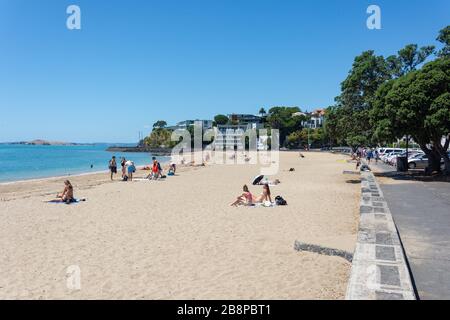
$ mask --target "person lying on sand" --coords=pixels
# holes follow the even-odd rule
[[[252,194],[249,190],[247,185],[244,185],[243,188],[243,193],[239,196],[237,197],[236,201],[231,204],[231,206],[233,206],[244,205],[249,206],[253,204],[253,200],[254,198]]]
[[[273,180],[275,181],[265,180],[263,180],[256,184],[257,185],[277,185],[281,183],[282,182],[278,179]]]
[[[265,184],[263,186],[263,190],[262,194],[258,197],[254,199],[254,203],[264,203],[268,201],[271,203],[272,203],[271,193],[270,190],[269,185]]]
[[[73,187],[68,179],[64,181],[65,187],[62,193],[58,194],[57,193],[57,198],[60,198],[62,202],[70,203],[70,202],[74,201],[74,198]]]
[[[195,167],[199,167],[206,166],[204,162],[203,162],[200,164],[196,164],[195,161],[191,161],[188,165],[188,166]]]

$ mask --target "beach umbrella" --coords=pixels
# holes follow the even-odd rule
[[[264,175],[259,175],[255,177],[253,181],[253,185],[255,185],[259,184],[264,177]]]

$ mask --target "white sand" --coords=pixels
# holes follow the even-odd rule
[[[322,153],[304,153],[307,157],[301,160],[296,153],[281,153],[281,170],[276,177],[283,182],[272,189],[272,196],[281,195],[289,202],[287,207],[266,208],[230,207],[229,205],[259,171],[258,166],[243,165],[239,166],[219,165],[183,170],[179,175],[160,182],[109,182],[106,174],[74,177],[75,196],[88,198],[87,202],[72,205],[43,203],[61,189],[64,178],[0,185],[0,299],[223,299],[340,299],[344,297],[351,264],[341,258],[294,251],[295,240],[352,251],[355,247],[360,185],[345,182],[356,177],[341,174],[343,170],[353,170],[354,165],[341,160],[345,156]],[[66,269],[73,264],[81,268],[81,290],[69,290],[66,284]],[[257,194],[261,193],[261,187],[250,186],[251,191]],[[294,167],[296,172],[288,172],[289,167]]]

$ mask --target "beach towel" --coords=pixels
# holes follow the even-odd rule
[[[360,175],[360,172],[350,171],[348,171],[344,170],[343,173],[344,174],[359,175]]]
[[[71,202],[67,203],[63,201],[60,199],[54,199],[49,201],[45,201],[43,202],[48,203],[65,204],[75,204],[86,201],[88,199],[84,198],[79,198],[81,199],[73,199]]]
[[[262,203],[255,203],[250,206],[251,207],[255,208],[258,207],[267,207],[265,208],[275,207],[277,206],[275,202],[270,203],[272,202],[266,201],[268,202]]]

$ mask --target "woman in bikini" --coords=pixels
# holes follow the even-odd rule
[[[64,181],[65,187],[62,193],[61,194],[57,194],[57,198],[61,198],[62,201],[68,203],[72,202],[76,199],[74,199],[73,187],[68,179]]]
[[[123,156],[121,162],[122,173],[122,177],[123,179],[126,174],[126,167],[125,162],[126,164],[126,160]]]
[[[267,201],[269,201],[272,203],[271,193],[270,190],[269,185],[265,184],[263,186],[263,191],[261,195],[255,199],[254,203],[263,203]]]
[[[237,206],[242,204],[243,205],[249,206],[253,204],[253,196],[251,192],[249,190],[247,185],[244,185],[243,188],[243,193],[239,196],[237,197],[236,201],[231,204],[231,206]]]

